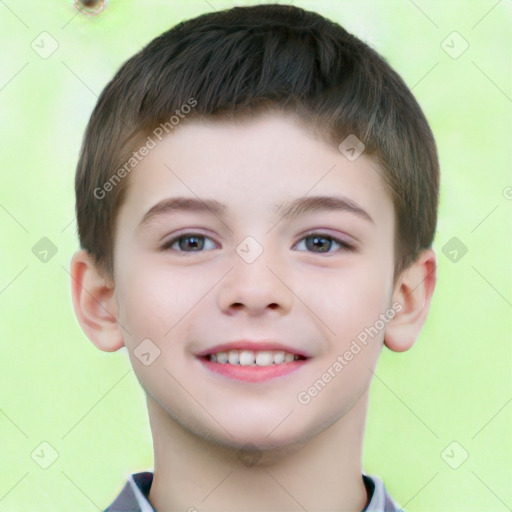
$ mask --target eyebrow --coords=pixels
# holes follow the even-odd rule
[[[295,199],[279,205],[273,205],[273,212],[277,215],[290,220],[305,214],[320,211],[344,211],[354,214],[367,221],[374,223],[373,219],[364,209],[351,199],[341,196],[309,196]],[[188,197],[174,197],[162,200],[149,209],[143,217],[139,225],[140,226],[148,224],[156,218],[164,215],[183,212],[202,213],[210,213],[218,217],[224,217],[228,207],[216,200],[210,199],[203,199]]]

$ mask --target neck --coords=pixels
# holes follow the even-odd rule
[[[313,511],[360,512],[367,505],[368,497],[362,478],[361,458],[368,397],[367,391],[348,413],[329,427],[307,440],[274,450],[250,453],[213,443],[194,434],[175,421],[161,405],[148,396],[147,401],[155,453],[154,476],[149,497],[150,502],[157,510],[174,511],[198,510],[205,512],[236,510],[246,512],[279,510],[284,511]]]

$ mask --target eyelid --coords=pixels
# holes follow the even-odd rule
[[[160,248],[161,251],[169,250],[172,245],[177,242],[180,238],[187,237],[191,237],[195,236],[204,238],[212,241],[218,245],[218,244],[213,237],[199,231],[193,230],[189,231],[185,229],[182,231],[174,234],[169,238],[165,241],[163,243]],[[187,253],[187,251],[172,251],[179,253]],[[208,252],[206,251],[190,251],[190,253],[199,252]]]
[[[180,237],[187,235],[191,236],[192,235],[208,237],[212,237],[212,234],[208,234],[208,230],[200,228],[189,228],[185,227],[185,228],[180,229],[175,232],[171,233],[167,233],[160,238],[159,241],[167,240],[163,243],[166,243],[171,240],[174,240]]]
[[[325,237],[340,243],[342,245],[347,246],[355,250],[357,247],[357,241],[352,237],[347,235],[346,237],[336,234],[331,234],[328,229],[324,228],[316,228],[308,231],[300,235],[299,239],[294,245],[303,240],[304,238],[315,235],[319,237]]]
[[[317,228],[309,230],[304,233],[300,234],[298,240],[292,245],[295,247],[306,238],[314,235],[318,237],[329,239],[339,244],[342,248],[335,251],[329,251],[326,253],[317,253],[311,252],[311,254],[333,254],[342,251],[357,251],[357,245],[353,238],[348,236],[346,237],[331,234],[328,229]],[[218,243],[213,237],[198,230],[191,230],[189,231],[185,229],[174,234],[162,244],[161,251],[168,250],[182,237],[191,237],[195,236],[207,239],[212,241],[218,245]],[[209,252],[207,251],[172,251],[177,253],[192,254],[195,252]],[[308,251],[297,251],[300,252],[310,252]]]

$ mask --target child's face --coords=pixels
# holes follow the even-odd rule
[[[114,254],[116,296],[126,345],[135,371],[145,390],[178,422],[195,433],[234,447],[253,442],[263,448],[300,441],[326,428],[350,410],[367,389],[383,342],[382,316],[392,307],[394,212],[375,163],[363,154],[353,162],[288,118],[277,114],[239,125],[226,122],[215,124],[194,122],[181,126],[156,146],[131,174],[126,200],[119,212]],[[309,357],[305,362],[291,363],[298,368],[282,376],[261,377],[263,368],[250,366],[243,381],[211,370],[212,366],[197,356],[219,345],[242,340],[281,344]],[[342,197],[353,202],[367,214],[340,209],[314,209],[287,218],[275,212],[274,206],[315,196]],[[147,212],[159,202],[180,196],[196,201],[214,200],[226,206],[223,214],[206,211],[163,211],[141,222]],[[161,354],[147,367],[133,353],[145,338],[157,346]],[[351,251],[324,237],[334,237],[354,247]],[[356,337],[373,326],[372,335],[366,335],[366,344]],[[185,237],[171,244],[167,243],[178,236]],[[307,391],[316,384],[320,391]]]

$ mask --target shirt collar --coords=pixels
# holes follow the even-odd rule
[[[369,503],[363,510],[362,512],[404,512],[402,508],[397,505],[386,490],[383,481],[376,475],[368,475],[363,472],[363,479],[369,490],[371,498]]]
[[[149,491],[152,483],[153,473],[146,472],[133,475],[130,475],[128,482],[134,494],[135,499],[139,506],[140,512],[155,512],[154,508],[153,508],[149,502]],[[141,475],[150,475],[146,476],[141,477]]]
[[[153,472],[143,472],[130,475],[128,481],[120,494],[112,504],[103,512],[156,512],[149,501],[149,493],[153,478]],[[371,497],[369,502],[362,512],[404,512],[393,500],[386,491],[383,481],[377,475],[368,475],[363,473],[363,479],[366,486]]]

